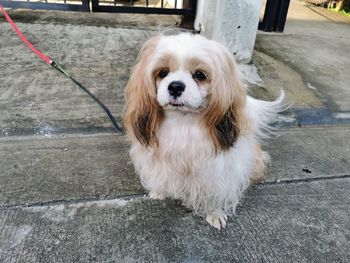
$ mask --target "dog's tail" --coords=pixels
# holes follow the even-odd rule
[[[281,90],[281,93],[277,99],[273,101],[264,101],[252,98],[253,97],[248,96],[247,103],[247,111],[249,117],[252,121],[252,128],[254,132],[258,138],[266,138],[273,134],[273,128],[270,124],[276,121],[277,114],[285,110],[289,107],[285,102],[285,94],[283,90]]]

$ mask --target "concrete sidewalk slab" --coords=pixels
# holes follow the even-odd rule
[[[26,135],[39,134],[48,130],[52,133],[59,132],[77,132],[111,128],[109,120],[95,102],[80,90],[73,82],[57,71],[40,61],[21,41],[7,23],[2,23],[0,33],[0,63],[2,71],[0,78],[0,135]],[[131,67],[135,63],[136,57],[143,42],[151,36],[158,33],[151,30],[128,29],[73,25],[33,24],[17,23],[29,40],[33,42],[42,52],[55,59],[80,82],[84,85],[103,102],[119,120],[124,106],[124,91]]]
[[[109,107],[116,118],[120,121],[121,113],[124,103],[123,94],[130,70],[135,61],[140,47],[145,40],[159,32],[154,23],[162,24],[163,17],[147,19],[142,16],[136,16],[134,23],[123,16],[117,16],[108,23],[108,19],[101,15],[76,15],[69,24],[70,13],[40,12],[28,12],[14,11],[15,18],[28,23],[17,23],[31,41],[43,52],[54,58],[78,80],[87,87]],[[41,62],[25,46],[14,33],[8,24],[4,22],[1,26],[0,35],[0,63],[3,73],[0,78],[0,136],[15,135],[30,135],[50,133],[73,133],[111,131],[111,124],[100,108],[75,85],[58,72]],[[337,81],[345,81],[341,86],[346,88],[343,90],[334,85],[325,87],[326,93],[322,93],[314,82],[308,80],[299,70],[283,60],[301,49],[300,47],[290,52],[289,48],[290,42],[299,45],[298,36],[304,37],[303,45],[308,45],[309,38],[296,32],[287,36],[264,34],[257,38],[257,51],[254,56],[259,71],[265,82],[265,88],[258,87],[253,90],[253,95],[268,99],[275,99],[282,87],[286,90],[288,102],[293,103],[293,108],[310,110],[300,114],[296,111],[286,113],[286,121],[282,121],[281,126],[350,123],[342,120],[350,120],[348,112],[334,108],[329,98],[338,97],[343,105],[348,105],[346,79],[339,77]],[[313,56],[305,56],[306,52],[301,59],[295,57],[295,61],[313,60]],[[300,120],[299,115],[311,116],[312,120]],[[139,26],[153,24],[148,30]],[[170,22],[165,21],[171,30],[175,29]],[[314,70],[313,66],[305,64],[308,70]],[[315,77],[320,78],[324,75],[316,72]],[[324,78],[333,79],[327,72]],[[99,26],[91,26],[96,19]],[[276,37],[282,42],[273,42]],[[132,26],[125,28],[129,21]],[[346,37],[338,41],[347,41]],[[327,34],[324,38],[332,38]],[[315,48],[314,55],[319,52]],[[277,44],[278,48],[270,47]],[[60,22],[60,14],[63,18]],[[281,49],[284,44],[286,48]]]
[[[342,126],[334,127],[328,126],[326,127],[311,127],[305,128],[283,129],[278,131],[277,138],[270,140],[264,147],[271,155],[272,162],[270,174],[267,176],[266,181],[300,179],[346,175],[350,175],[350,126]]]
[[[350,37],[348,33],[350,29],[350,21],[335,21],[326,16],[334,17],[330,11],[317,7],[308,5],[298,0],[291,1],[284,34],[276,33],[259,33],[257,36],[255,49],[260,52],[284,64],[300,75],[305,85],[306,94],[310,91],[318,97],[323,104],[336,116],[346,118],[350,118],[350,88],[350,76],[347,70],[350,66],[350,62],[347,54],[350,54]],[[277,75],[280,70],[284,69],[277,69]]]
[[[350,257],[350,228],[348,222],[350,215],[350,178],[304,183],[296,183],[265,185],[260,185],[250,189],[238,209],[236,217],[230,218],[226,229],[219,231],[209,226],[204,219],[193,215],[174,201],[152,201],[148,199],[139,199],[132,201],[120,200],[78,203],[69,205],[63,203],[52,206],[40,206],[0,209],[0,220],[2,227],[0,234],[0,261],[21,263],[40,262],[50,263],[69,262],[316,262],[320,263],[339,262],[347,262]]]
[[[67,136],[55,138],[39,137],[28,137],[4,139],[0,139],[0,205],[12,205],[28,203],[55,202],[61,200],[75,200],[107,198],[139,194],[144,194],[138,178],[134,174],[133,166],[128,154],[129,144],[126,138],[113,134],[111,135],[75,136]]]
[[[98,200],[102,198],[112,198],[131,195],[141,196],[144,192],[135,173],[128,154],[129,144],[125,137],[112,134],[96,134],[92,135],[73,135],[61,137],[14,137],[0,139],[0,165],[1,169],[0,178],[0,205],[12,205],[28,203],[54,203],[61,200],[73,201],[86,200]],[[316,128],[304,128],[286,129],[278,131],[276,138],[268,141],[264,147],[270,152],[272,161],[269,174],[264,180],[268,182],[298,180],[307,180],[311,178],[336,177],[350,174],[350,127],[320,127]]]
[[[288,103],[291,103],[293,108],[322,108],[323,104],[313,91],[309,89],[299,73],[294,70],[282,62],[273,58],[265,53],[254,50],[253,56],[254,60],[254,64],[257,68],[259,72],[259,76],[263,79],[263,87],[259,86],[253,86],[249,88],[255,96],[267,100],[273,100],[279,96],[281,88],[286,92]]]

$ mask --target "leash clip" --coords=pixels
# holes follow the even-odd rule
[[[51,59],[50,64],[52,67],[64,74],[67,78],[71,78],[71,76],[54,60]]]

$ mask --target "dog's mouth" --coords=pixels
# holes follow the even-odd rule
[[[178,111],[187,113],[188,112],[199,113],[202,108],[202,106],[198,107],[193,107],[188,103],[184,101],[180,100],[173,100],[175,99],[168,101],[163,107],[168,110],[173,111]]]
[[[182,107],[186,105],[183,103],[179,103],[169,102],[169,105],[176,107]]]
[[[176,107],[181,107],[185,106],[185,103],[184,103],[180,101],[174,100],[170,100],[172,101],[169,101],[168,105],[170,105]]]
[[[199,113],[201,109],[201,107],[195,108],[191,107],[190,105],[183,102],[178,102],[170,101],[163,107],[166,109],[172,111],[176,111],[186,113],[192,112],[193,113]]]

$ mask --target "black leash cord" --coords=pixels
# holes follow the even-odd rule
[[[103,110],[105,112],[112,123],[114,128],[118,134],[123,135],[124,135],[124,130],[120,127],[108,108],[96,97],[87,89],[80,83],[77,81],[72,77],[56,62],[41,52],[34,46],[31,44],[21,31],[10,17],[0,3],[0,10],[3,14],[18,36],[27,46],[29,48],[38,56],[41,60],[50,65],[57,70],[62,73],[68,78],[69,78],[77,85],[97,103]]]
[[[107,115],[111,122],[116,132],[120,135],[125,135],[125,133],[124,131],[119,125],[108,108],[93,94],[86,88],[80,83],[67,73],[58,63],[53,60],[52,59],[51,66],[62,73],[68,78],[72,80],[76,85],[88,95],[98,104]]]

